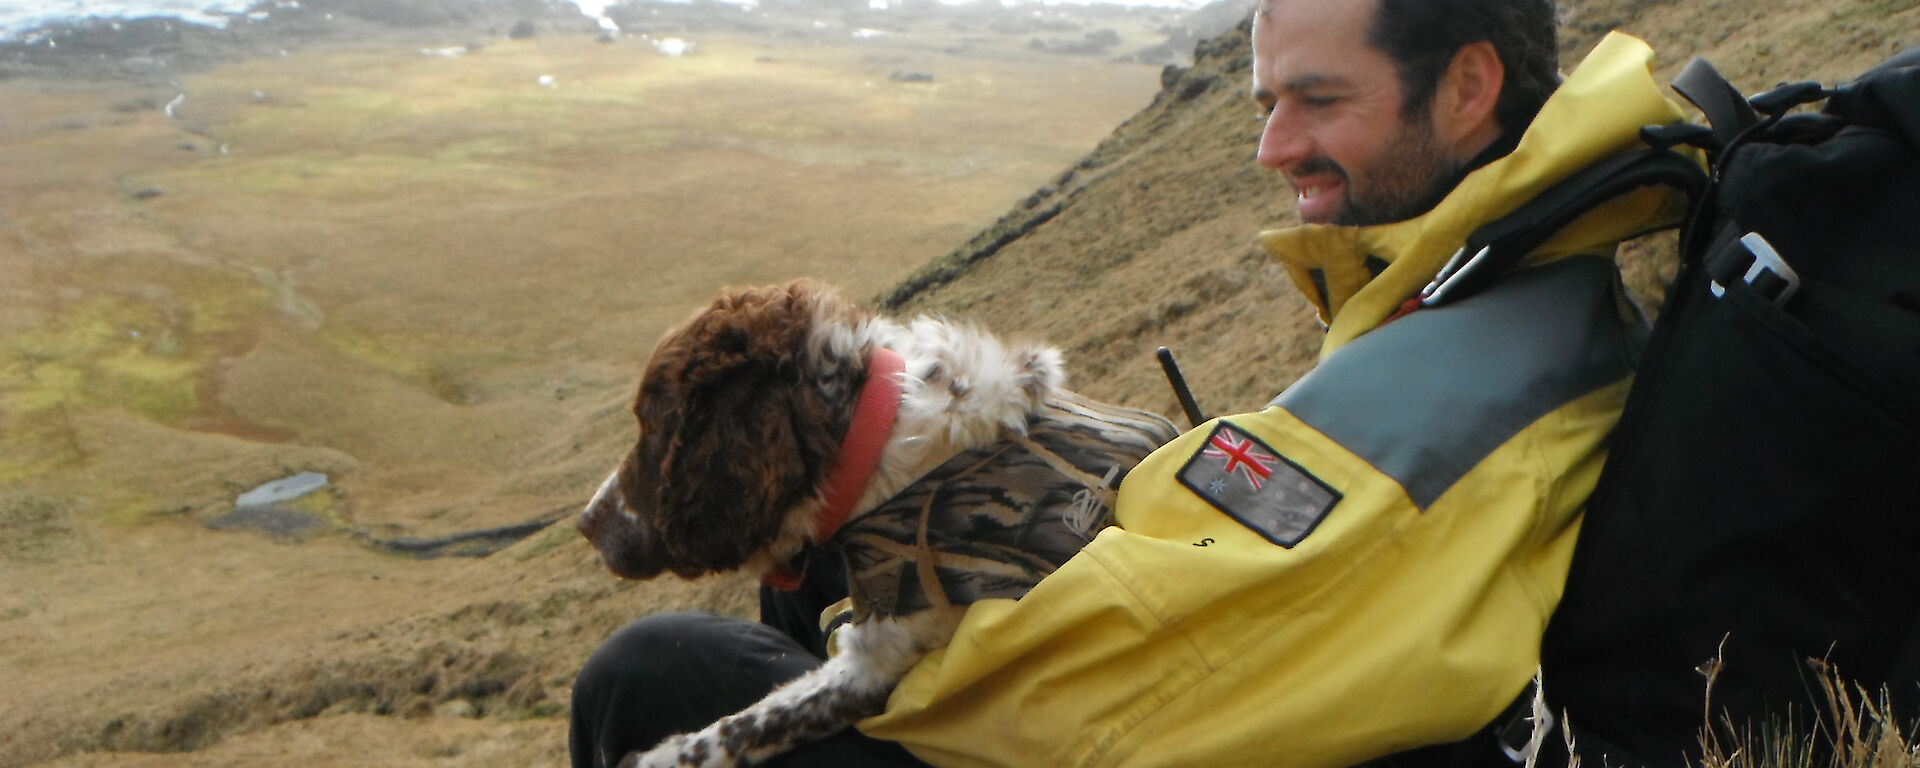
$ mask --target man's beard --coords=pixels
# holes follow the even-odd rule
[[[1368,167],[1362,168],[1359,179],[1351,178],[1347,169],[1324,157],[1311,158],[1303,167],[1304,172],[1333,172],[1341,176],[1344,199],[1331,223],[1342,226],[1367,226],[1407,220],[1426,213],[1448,195],[1463,177],[1464,162],[1448,157],[1441,149],[1428,120],[1412,119],[1403,123],[1401,130]]]

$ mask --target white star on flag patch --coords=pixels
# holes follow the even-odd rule
[[[1341,494],[1248,433],[1223,420],[1178,473],[1179,482],[1207,502],[1277,545],[1290,548],[1309,535],[1341,498]]]

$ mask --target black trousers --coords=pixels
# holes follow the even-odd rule
[[[816,578],[795,593],[762,589],[761,623],[692,612],[657,614],[640,619],[613,634],[584,664],[574,685],[569,740],[573,768],[613,768],[628,752],[647,749],[670,735],[698,730],[761,699],[774,688],[824,663],[825,635],[816,624],[819,612],[845,590]],[[833,736],[801,746],[764,764],[776,768],[843,766],[847,768],[924,768],[924,764],[896,743],[875,739],[851,727]]]

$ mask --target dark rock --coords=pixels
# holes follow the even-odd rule
[[[206,527],[215,530],[245,530],[265,534],[271,537],[290,540],[307,540],[336,526],[324,517],[296,508],[276,505],[239,507],[230,513],[206,522]]]
[[[894,82],[911,83],[919,83],[934,82],[935,78],[933,74],[921,72],[893,71],[889,76],[889,80]]]
[[[1186,77],[1180,83],[1175,97],[1180,101],[1187,101],[1197,97],[1207,92],[1225,81],[1220,75],[1208,75],[1200,77]]]
[[[535,25],[531,21],[523,19],[514,24],[509,31],[507,36],[511,39],[526,39],[534,37],[536,33]]]
[[[143,98],[132,99],[116,102],[109,107],[115,112],[122,113],[132,113],[159,109],[164,104],[160,101],[150,97],[141,97]]]
[[[1189,70],[1190,68],[1176,65],[1170,64],[1163,68],[1160,76],[1160,80],[1163,90],[1172,88]]]
[[[154,198],[165,194],[160,190],[152,188],[144,188],[139,190],[131,192],[130,196],[137,200],[145,200]]]

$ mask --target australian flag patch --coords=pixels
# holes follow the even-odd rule
[[[1225,421],[1220,421],[1206,442],[1177,474],[1180,482],[1204,500],[1279,546],[1291,548],[1312,532],[1341,498],[1341,494],[1248,433]]]

